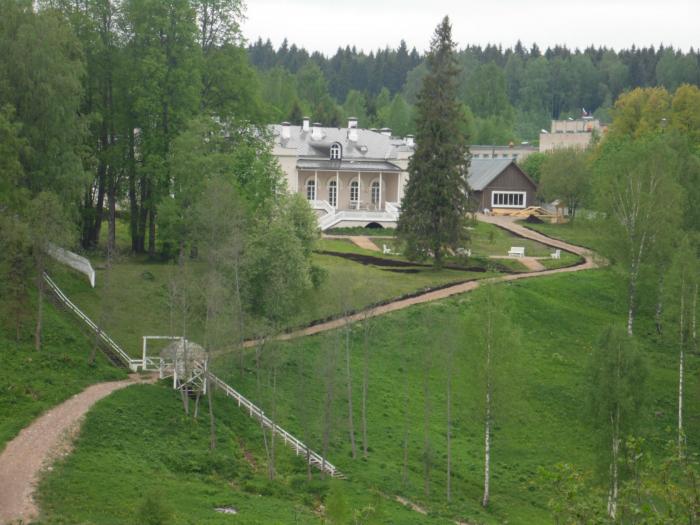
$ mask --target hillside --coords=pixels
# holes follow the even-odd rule
[[[483,293],[478,292],[386,315],[371,321],[368,361],[368,458],[352,460],[348,437],[344,330],[282,343],[268,342],[258,368],[253,350],[246,356],[242,375],[236,357],[220,356],[214,370],[319,451],[327,434],[328,456],[349,478],[335,485],[322,480],[306,483],[304,464],[278,445],[277,481],[265,482],[265,449],[259,428],[226,399],[216,399],[218,451],[208,453],[207,418],[204,409],[196,422],[184,417],[175,393],[156,387],[134,387],[100,403],[90,415],[74,454],[48,476],[41,489],[47,519],[88,520],[95,523],[116,523],[138,512],[138,501],[169,495],[165,510],[173,512],[172,523],[184,523],[196,516],[199,523],[220,523],[223,518],[212,511],[214,505],[232,505],[242,513],[226,519],[239,523],[274,522],[316,522],[314,511],[330,490],[347,508],[360,512],[380,494],[382,522],[446,523],[457,518],[476,523],[541,523],[549,520],[547,502],[551,495],[539,471],[565,461],[585,470],[598,473],[597,442],[582,408],[587,395],[586,366],[601,329],[624,318],[622,284],[612,268],[499,285],[507,317],[515,328],[507,361],[501,364],[496,399],[492,504],[486,512],[479,505],[482,477],[482,367],[473,320],[483,305]],[[639,429],[656,455],[673,436],[676,355],[653,337],[650,306],[645,306],[640,327],[642,349],[649,367],[646,404]],[[361,456],[360,405],[364,359],[365,330],[361,323],[353,326],[350,333],[355,425]],[[446,373],[451,370],[453,381],[453,502],[445,504]],[[689,447],[696,450],[698,396],[694,394],[687,400]],[[426,413],[431,454],[430,494],[426,496],[423,478]],[[393,501],[397,494],[431,511],[427,517],[404,509]],[[689,392],[697,392],[697,356],[688,363]],[[408,427],[408,471],[403,481],[403,444]],[[108,481],[103,477],[104,465],[115,463]],[[259,506],[252,494],[264,494],[264,507]],[[447,349],[453,350],[452,363],[447,363]],[[100,498],[99,508],[88,502]],[[78,493],[89,497],[75,501]]]

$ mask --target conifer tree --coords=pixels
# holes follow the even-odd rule
[[[465,232],[463,224],[467,207],[467,183],[468,151],[467,138],[463,132],[463,115],[457,95],[459,69],[456,61],[449,20],[446,16],[436,30],[427,59],[428,73],[424,80],[417,102],[416,137],[417,146],[408,167],[410,177],[406,187],[398,229],[399,236],[407,245],[407,255],[414,259],[423,258],[432,252],[435,266],[441,266],[444,250],[457,245]]]

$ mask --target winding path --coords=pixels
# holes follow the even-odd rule
[[[0,453],[0,524],[15,522],[28,522],[39,514],[33,498],[34,489],[43,469],[48,467],[56,458],[69,452],[72,439],[77,432],[81,419],[93,404],[115,391],[137,383],[154,380],[133,375],[129,379],[92,385],[63,403],[51,409],[19,433]],[[580,255],[585,262],[571,267],[506,275],[488,279],[465,282],[365,310],[350,316],[349,321],[354,322],[406,308],[413,305],[427,303],[474,290],[484,282],[497,282],[517,280],[563,273],[575,272],[595,268],[599,266],[590,250],[551,238],[517,224],[513,218],[480,215],[479,220],[499,226],[519,236]],[[316,334],[343,326],[348,320],[336,319],[282,335],[280,339],[289,339]],[[253,346],[257,341],[247,341],[245,346]]]
[[[0,453],[0,524],[13,523],[28,523],[39,514],[33,496],[34,490],[43,470],[59,457],[69,453],[72,439],[77,433],[81,419],[96,402],[115,391],[145,381],[138,376],[134,375],[125,380],[101,383],[90,386],[61,404],[50,409],[18,434]]]
[[[550,275],[575,272],[599,267],[594,254],[591,250],[556,239],[551,238],[521,225],[516,222],[516,218],[504,216],[488,216],[479,214],[478,219],[483,222],[490,223],[507,230],[518,236],[579,255],[585,259],[583,263],[573,266],[548,270],[536,271],[505,275],[489,279],[468,281],[407,298],[397,300],[387,304],[370,308],[356,313],[346,318],[335,319],[280,335],[278,340],[287,340],[315,334],[342,327],[348,322],[352,323],[371,317],[375,317],[416,305],[430,302],[471,291],[479,287],[483,282],[496,282],[511,281]],[[249,340],[244,343],[244,347],[253,347],[259,342],[255,340]]]

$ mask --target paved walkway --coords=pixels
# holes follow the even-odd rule
[[[323,239],[349,240],[359,247],[371,251],[381,251],[379,247],[375,244],[371,238],[367,236],[351,236],[331,235],[327,235],[323,234]]]
[[[284,334],[279,336],[278,340],[288,340],[304,336],[312,335],[342,327],[347,322],[356,322],[368,318],[382,315],[418,304],[426,303],[442,299],[474,290],[483,283],[512,281],[564,273],[576,272],[596,268],[600,265],[595,261],[595,254],[588,249],[551,238],[517,224],[515,218],[504,216],[487,216],[479,214],[478,219],[483,222],[491,223],[508,230],[519,236],[536,241],[549,246],[574,253],[583,257],[584,262],[578,265],[562,268],[505,275],[489,279],[471,281],[458,284],[405,299],[400,299],[384,305],[372,308],[353,314],[346,319],[342,318],[332,320]],[[251,347],[258,343],[254,339],[244,342],[244,347]]]
[[[0,453],[0,524],[11,523],[28,523],[38,516],[38,510],[33,497],[34,490],[43,469],[49,466],[52,462],[70,451],[72,439],[77,435],[81,419],[93,404],[115,391],[143,381],[139,376],[134,375],[126,380],[101,383],[90,386],[78,394],[51,409],[21,431]]]

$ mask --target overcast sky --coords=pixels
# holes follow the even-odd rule
[[[444,15],[449,15],[453,25],[453,38],[459,45],[496,43],[509,48],[519,39],[528,47],[535,41],[542,48],[556,44],[565,44],[571,48],[603,45],[617,49],[662,43],[687,50],[700,47],[700,0],[404,0],[247,0],[247,19],[243,25],[244,36],[251,42],[259,37],[270,38],[276,48],[284,38],[308,50],[332,55],[339,46],[354,45],[367,51],[387,46],[396,47],[403,38],[410,48],[414,46],[421,52],[427,49],[434,29]]]

